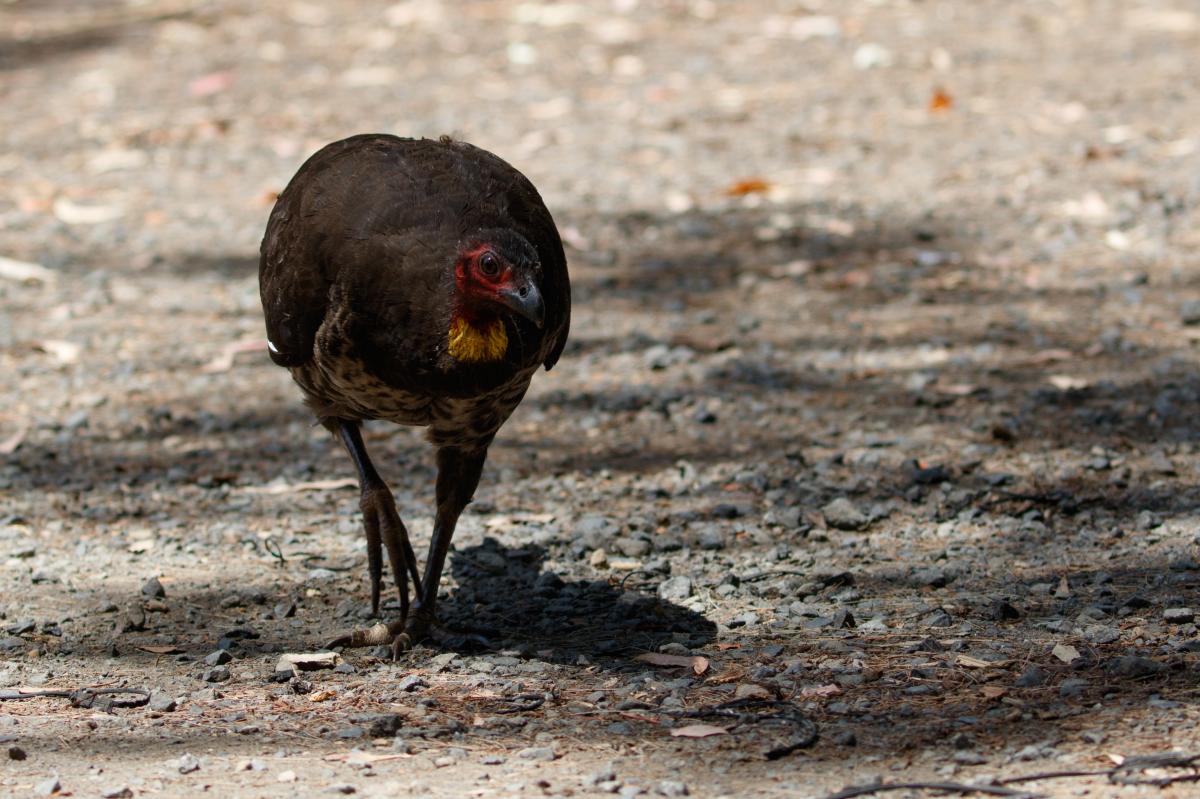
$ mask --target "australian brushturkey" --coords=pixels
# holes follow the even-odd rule
[[[383,550],[387,553],[400,596],[400,618],[343,636],[332,644],[355,646],[391,643],[396,653],[425,636],[432,622],[442,568],[458,518],[474,494],[491,440],[524,396],[535,370],[552,367],[562,352],[569,330],[570,288],[564,253],[554,222],[534,186],[513,167],[489,152],[454,140],[414,140],[385,135],[359,135],[323,147],[300,168],[274,206],[261,247],[260,288],[272,361],[288,368],[320,422],[342,439],[357,469],[366,536],[373,612],[378,614]],[[361,421],[375,419],[426,427],[437,457],[436,524],[422,577],[391,493],[369,459],[360,431]],[[409,575],[415,598],[410,607]]]

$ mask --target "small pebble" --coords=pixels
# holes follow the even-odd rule
[[[692,581],[689,577],[680,575],[664,580],[658,587],[658,597],[666,601],[679,601],[689,598],[692,594],[693,587]]]
[[[60,781],[57,777],[52,777],[36,784],[34,791],[36,795],[43,796],[50,796],[59,793],[62,788]]]
[[[1029,688],[1041,686],[1046,682],[1048,675],[1046,671],[1035,665],[1028,668],[1015,680],[1014,685],[1021,688]]]
[[[867,526],[870,520],[857,506],[844,496],[832,501],[821,509],[827,525],[836,529],[852,531],[859,530]]]
[[[1170,624],[1186,624],[1195,621],[1195,612],[1192,608],[1186,607],[1177,607],[1164,610],[1163,615],[1164,621]]]
[[[169,694],[161,691],[152,691],[148,705],[150,710],[158,712],[174,712],[177,708],[177,704],[176,699]]]
[[[233,659],[231,655],[226,649],[218,649],[204,657],[204,664],[211,666],[219,666],[228,663]]]
[[[556,754],[553,748],[547,747],[527,747],[516,752],[516,757],[527,760],[546,761],[552,761],[556,759]]]
[[[15,745],[8,747],[7,752],[9,759],[16,761],[24,761],[27,757],[26,751],[20,747]]]
[[[206,682],[223,682],[229,680],[231,676],[231,672],[227,666],[222,665],[208,669],[204,671],[201,678]]]
[[[1088,682],[1082,679],[1073,678],[1062,681],[1059,687],[1059,696],[1063,698],[1077,698],[1081,696],[1088,686]]]
[[[150,577],[141,587],[141,594],[146,597],[158,599],[165,598],[166,594],[165,590],[158,577]]]

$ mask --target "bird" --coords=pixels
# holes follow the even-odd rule
[[[379,615],[384,550],[399,594],[400,616],[338,637],[328,647],[391,646],[394,658],[428,636],[434,624],[440,577],[458,519],[476,491],[492,440],[523,398],[537,370],[553,368],[563,352],[570,328],[571,289],[561,236],[537,189],[523,174],[491,152],[454,138],[404,138],[387,134],[361,134],[328,144],[308,157],[276,200],[260,247],[259,284],[271,361],[288,370],[318,421],[342,442],[356,469],[366,542],[372,615]],[[373,419],[424,428],[436,453],[435,522],[423,573],[419,573],[413,548],[390,489],[370,458],[362,436],[362,424]]]

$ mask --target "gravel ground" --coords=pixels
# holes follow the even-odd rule
[[[1019,784],[1043,796],[1187,797],[1192,785],[1121,786],[1111,780],[1186,774],[1138,756],[1200,753],[1197,439],[1200,215],[1200,14],[1192,2],[811,0],[729,4],[704,0],[520,3],[91,2],[0,2],[0,257],[0,341],[0,690],[132,687],[154,692],[145,707],[75,707],[64,697],[0,700],[0,791],[12,795],[418,795],[825,796],[848,785],[906,781],[973,782],[1049,772],[1127,770]],[[257,244],[273,197],[312,149],[362,131],[461,136],[508,158],[538,185],[564,231],[577,296],[572,344],[502,431],[450,559],[437,638],[392,664],[373,651],[346,651],[317,670],[278,674],[279,655],[319,651],[322,641],[366,619],[366,566],[350,463],[265,356],[255,274]],[[432,457],[419,432],[379,424],[367,436],[421,550],[431,528]]]

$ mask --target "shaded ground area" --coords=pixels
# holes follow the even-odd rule
[[[826,796],[847,785],[907,781],[966,783],[1050,772],[1103,771],[1130,757],[1130,772],[1020,783],[1041,796],[1187,796],[1191,785],[1120,786],[1155,754],[1200,752],[1196,700],[1200,581],[1197,470],[1200,178],[1200,97],[1193,77],[1200,16],[1188,3],[766,2],[732,12],[706,0],[591,4],[393,2],[0,4],[0,255],[43,267],[22,273],[0,261],[0,688],[136,687],[156,692],[149,707],[101,709],[50,697],[0,702],[0,740],[27,755],[0,770],[3,791],[24,796],[54,777],[75,796],[193,794],[552,795]],[[275,681],[279,654],[310,651],[366,617],[366,568],[350,464],[264,355],[255,276],[257,242],[274,194],[317,145],[363,130],[464,137],[508,157],[539,186],[565,234],[577,302],[569,350],[503,429],[451,553],[437,637],[395,664],[373,651],[343,652],[338,667]],[[433,461],[419,432],[378,425],[366,437],[421,551],[431,528]],[[1160,760],[1143,777],[1166,780],[1187,772]]]

